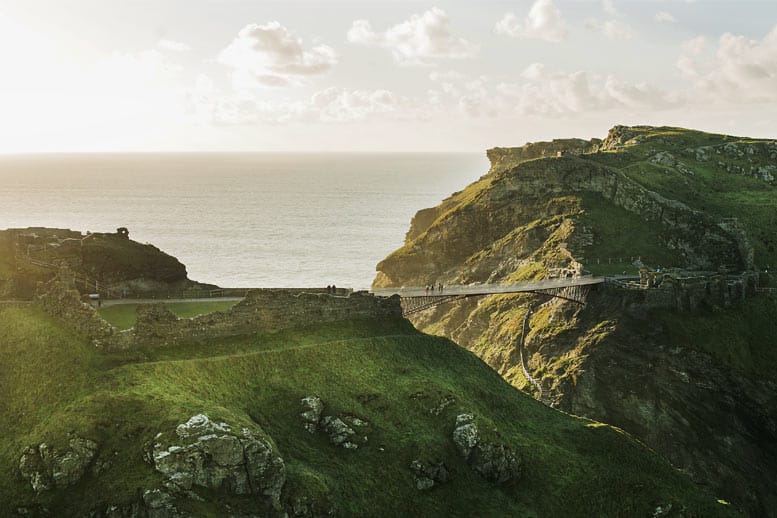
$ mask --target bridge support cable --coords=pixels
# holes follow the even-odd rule
[[[445,296],[432,296],[410,297],[403,297],[400,302],[403,312],[403,316],[407,316],[416,313],[450,302],[467,298],[469,295],[449,295]]]

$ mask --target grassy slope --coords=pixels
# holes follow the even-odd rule
[[[672,342],[680,346],[700,350],[710,354],[722,363],[731,367],[737,372],[759,379],[777,381],[777,348],[774,343],[777,332],[777,300],[767,295],[747,300],[744,304],[723,310],[719,308],[708,312],[697,314],[692,318],[666,310],[653,312],[652,318],[662,323]]]
[[[111,457],[112,467],[98,478],[88,475],[77,487],[50,496],[44,503],[66,515],[132,498],[137,488],[156,486],[160,478],[140,460],[141,444],[198,412],[239,425],[257,423],[273,438],[288,466],[287,491],[326,494],[343,515],[587,515],[649,515],[657,505],[683,502],[691,515],[706,516],[728,510],[702,494],[649,450],[616,429],[551,410],[511,388],[477,358],[448,341],[419,334],[403,321],[340,323],[269,335],[227,340],[210,346],[126,352],[119,355],[102,353],[35,308],[0,308],[0,418],[7,426],[0,439],[0,501],[19,504],[32,502],[31,492],[13,471],[23,446],[45,441],[56,446],[64,443],[70,430],[99,441],[102,453]],[[456,413],[474,411],[484,435],[494,435],[493,425],[504,441],[519,449],[526,459],[522,481],[497,488],[479,478],[459,460],[450,438]],[[326,413],[352,413],[369,421],[368,443],[354,453],[331,446],[323,435],[310,435],[301,428],[299,398],[316,393],[327,403]],[[444,459],[453,472],[451,482],[425,493],[415,490],[408,465],[418,457],[427,460]],[[458,400],[439,417],[429,413],[441,396],[453,394]],[[198,504],[201,516],[214,512],[207,504]]]
[[[629,177],[646,187],[668,198],[677,200],[717,218],[736,217],[747,232],[755,251],[755,260],[758,267],[777,264],[777,240],[774,236],[774,230],[777,226],[777,212],[773,208],[777,202],[777,187],[755,178],[728,172],[717,162],[750,168],[746,159],[720,155],[708,150],[709,161],[697,161],[695,155],[686,153],[687,149],[694,149],[704,146],[720,146],[726,144],[749,144],[766,142],[761,140],[711,134],[679,128],[654,128],[646,127],[639,131],[642,142],[635,145],[628,145],[616,151],[585,155],[584,158],[619,168]],[[687,176],[677,170],[648,162],[649,158],[662,151],[670,152],[695,174]],[[772,164],[774,160],[761,156],[759,160],[760,165]]]
[[[586,227],[596,229],[593,244],[581,250],[586,270],[596,275],[619,274],[625,272],[629,274],[637,274],[639,269],[633,265],[633,259],[640,258],[645,264],[656,265],[676,265],[680,263],[680,257],[677,252],[666,248],[661,241],[662,228],[658,225],[647,223],[633,213],[613,205],[597,194],[587,193],[580,196],[584,209],[579,221]]]
[[[166,303],[169,309],[180,318],[188,318],[217,311],[227,310],[237,302],[227,301],[208,301],[206,302],[188,302]],[[115,327],[122,330],[132,328],[136,321],[136,310],[137,304],[120,304],[102,308],[98,311],[101,316]]]

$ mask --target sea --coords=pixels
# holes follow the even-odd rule
[[[185,263],[190,279],[226,287],[314,287],[330,285],[364,290],[372,284],[377,263],[402,245],[412,217],[419,209],[433,206],[483,175],[490,167],[484,153],[155,153],[147,154],[53,154],[0,156],[0,229],[39,226],[108,233],[127,226],[132,240],[155,245]]]

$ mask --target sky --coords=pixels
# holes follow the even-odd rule
[[[150,151],[474,151],[554,138],[601,137],[615,124],[672,125],[745,136],[777,138],[777,0],[589,0],[440,0],[433,2],[410,0],[281,0],[0,0],[0,153]]]

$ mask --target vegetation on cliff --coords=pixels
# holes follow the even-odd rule
[[[520,364],[520,347],[524,346],[529,370],[542,382],[545,394],[559,408],[619,426],[636,435],[702,484],[709,486],[755,516],[769,515],[777,504],[777,496],[767,474],[777,469],[777,412],[773,323],[777,318],[777,305],[763,294],[746,303],[736,298],[746,291],[753,295],[752,280],[693,281],[697,271],[715,273],[767,269],[777,261],[773,229],[777,227],[777,142],[712,134],[676,128],[616,126],[604,140],[567,140],[488,150],[492,169],[476,182],[432,208],[419,211],[412,222],[404,246],[379,263],[375,286],[411,286],[442,282],[446,285],[513,281],[582,274],[637,274],[641,269],[669,271],[674,288],[646,294],[610,289],[590,292],[584,307],[535,295],[495,296],[446,305],[412,317],[418,329],[448,337],[481,357],[513,385],[531,391]],[[520,341],[523,318],[531,305],[535,308],[524,345]],[[757,277],[762,285],[770,280],[764,273]],[[659,305],[652,296],[666,296]]]
[[[185,266],[174,257],[149,244],[139,243],[129,238],[128,232],[124,227],[113,233],[83,233],[66,229],[34,227],[35,228],[0,230],[0,298],[32,298],[38,283],[50,280],[63,266],[72,271],[77,280],[76,287],[83,293],[98,293],[117,295],[127,295],[184,288],[198,284],[188,280]]]
[[[445,339],[420,334],[402,319],[339,322],[196,344],[106,352],[35,306],[0,308],[0,416],[7,428],[0,438],[0,499],[9,509],[41,516],[136,515],[173,506],[183,513],[199,516],[274,514],[388,516],[648,515],[670,508],[691,516],[727,515],[732,510],[701,490],[648,449],[618,429],[549,409],[508,385],[476,357]],[[499,484],[489,480],[462,456],[452,435],[460,415],[472,413],[483,444],[501,445],[481,452],[507,452],[520,462],[520,476]],[[248,489],[229,477],[242,475],[213,465],[200,482],[191,483],[192,463],[228,458],[226,447],[239,441],[246,448],[271,448],[275,468],[263,467]],[[301,398],[323,401],[322,423],[352,422],[354,450],[338,446],[330,426],[311,434]],[[174,446],[200,429],[210,431],[188,446]],[[232,439],[222,422],[249,435]],[[423,466],[444,466],[446,477]],[[260,482],[269,484],[259,497],[253,494]],[[215,480],[226,480],[220,488],[206,487]],[[185,453],[181,466],[171,463]],[[47,477],[54,461],[54,479]]]

